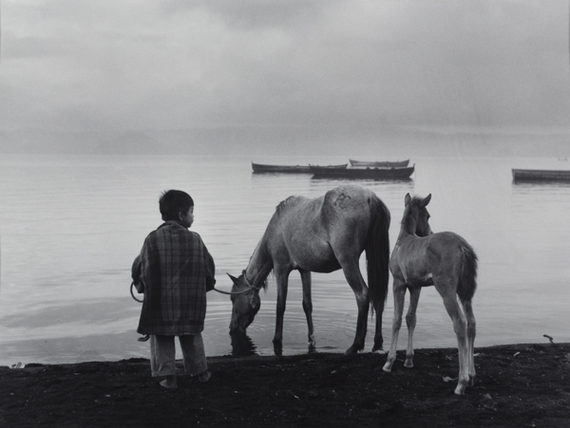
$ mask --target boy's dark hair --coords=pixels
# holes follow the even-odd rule
[[[186,213],[190,208],[194,206],[194,202],[191,196],[184,191],[176,190],[170,190],[163,192],[159,200],[159,206],[163,221],[175,220],[179,220],[179,213],[181,212]]]

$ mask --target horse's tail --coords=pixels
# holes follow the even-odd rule
[[[389,210],[386,206],[378,197],[373,197],[370,202],[371,214],[371,223],[365,247],[367,263],[369,295],[372,308],[376,307],[376,305],[384,305],[387,297],[389,276],[389,259],[390,255],[389,230],[391,218]]]
[[[457,291],[458,296],[462,302],[467,301],[471,301],[475,293],[477,285],[476,283],[477,273],[478,259],[472,247],[467,242],[463,242],[461,246],[462,254],[462,264],[460,278]]]

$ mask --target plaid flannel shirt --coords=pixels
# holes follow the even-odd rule
[[[213,289],[215,269],[214,261],[199,235],[187,229],[176,221],[167,221],[156,230],[150,233],[145,240],[140,254],[141,264],[141,280],[144,285],[145,296],[137,331],[141,334],[166,335],[199,334],[203,329],[206,310],[206,292]]]

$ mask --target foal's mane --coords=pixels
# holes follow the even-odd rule
[[[423,201],[423,197],[422,199],[421,197],[416,195],[412,197],[409,203],[406,207],[405,210],[405,214],[402,219],[401,223],[404,224],[407,220],[409,217],[409,207],[413,205],[417,205]]]
[[[422,201],[425,199],[417,195],[416,195],[411,198],[410,205],[412,204],[416,204]]]

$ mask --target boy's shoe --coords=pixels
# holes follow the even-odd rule
[[[211,376],[211,372],[208,370],[207,370],[197,375],[199,382],[203,383],[207,383],[210,380]]]

